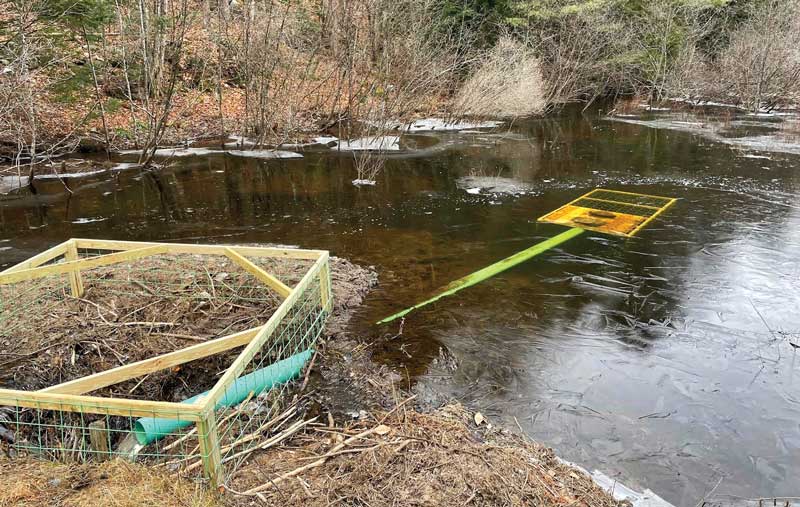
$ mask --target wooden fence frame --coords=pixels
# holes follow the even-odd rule
[[[0,272],[0,286],[52,276],[67,275],[73,297],[82,297],[84,289],[81,274],[82,270],[128,262],[160,254],[192,254],[225,256],[281,296],[283,301],[264,325],[214,339],[181,349],[32,392],[0,388],[0,405],[91,414],[170,418],[196,422],[200,449],[206,476],[214,488],[222,483],[220,449],[217,433],[215,406],[226,390],[245,369],[256,353],[265,345],[282,321],[315,278],[319,278],[321,290],[321,311],[329,312],[331,308],[329,255],[328,251],[243,246],[124,241],[87,239],[70,239]],[[206,396],[191,404],[89,396],[92,391],[236,348],[245,347]],[[290,287],[252,262],[246,257],[310,260],[315,261],[296,286]],[[79,249],[94,249],[113,253],[82,259],[77,258]],[[65,261],[44,265],[63,256]]]

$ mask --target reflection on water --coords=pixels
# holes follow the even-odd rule
[[[794,478],[800,466],[800,361],[795,357],[800,340],[800,211],[796,155],[744,153],[691,133],[606,121],[599,115],[568,115],[516,125],[508,133],[428,133],[405,137],[374,188],[355,188],[351,156],[316,149],[295,160],[261,160],[213,155],[182,158],[158,173],[136,170],[71,182],[71,197],[59,182],[42,181],[36,191],[10,194],[0,200],[0,264],[8,265],[69,237],[226,242],[268,242],[321,248],[379,268],[382,282],[352,328],[367,340],[398,334],[398,323],[378,330],[371,323],[432,294],[436,288],[563,230],[535,223],[535,218],[598,185],[682,198],[665,217],[630,241],[588,233],[541,257],[407,317],[400,336],[375,346],[375,357],[407,372],[421,396],[435,401],[452,395],[556,448],[563,458],[616,475],[624,482],[651,489],[676,505],[693,505],[723,477],[715,493],[752,497],[797,494]],[[463,178],[516,181],[525,193],[465,192]],[[456,359],[455,370],[438,360],[443,347]]]

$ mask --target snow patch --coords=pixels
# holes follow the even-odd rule
[[[107,169],[102,169],[100,170],[88,171],[84,172],[68,173],[58,174],[54,173],[48,174],[39,174],[34,176],[34,180],[57,180],[64,179],[81,178],[88,177],[104,173],[108,171]]]
[[[256,146],[257,143],[253,140],[249,138],[242,136],[232,135],[228,138],[229,142],[224,143],[223,147],[228,148],[234,148],[251,147]]]
[[[97,217],[95,218],[79,218],[71,222],[73,224],[86,224],[96,222],[100,222],[104,221],[109,220],[109,218],[103,217]]]
[[[332,136],[319,136],[312,139],[312,140],[315,144],[326,145],[330,145],[331,143],[335,143],[339,141],[338,137]]]
[[[356,186],[373,186],[377,185],[375,180],[361,179],[354,179],[356,180],[352,180],[352,184]]]
[[[590,475],[594,482],[607,491],[618,501],[629,501],[635,507],[674,507],[670,503],[664,500],[649,489],[645,489],[640,493],[609,477],[602,472],[595,470]]]
[[[667,502],[649,489],[645,489],[640,493],[611,478],[599,470],[595,470],[591,473],[586,469],[576,464],[558,457],[557,460],[565,464],[578,470],[591,477],[594,482],[603,489],[610,493],[615,500],[620,501],[629,501],[635,507],[674,507],[671,503]]]

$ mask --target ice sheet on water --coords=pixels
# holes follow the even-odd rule
[[[458,179],[456,183],[458,187],[473,195],[493,195],[497,194],[514,195],[524,194],[529,192],[533,189],[529,184],[512,178],[483,176],[467,176]]]
[[[170,148],[160,148],[154,151],[154,157],[162,157],[166,158],[177,157],[202,156],[217,153],[221,151],[203,147],[186,148],[176,147]],[[118,153],[125,155],[138,155],[142,153],[142,150],[123,150]]]
[[[9,176],[0,176],[0,194],[6,194],[23,187],[27,186],[29,183],[29,178],[26,176],[22,176],[13,175]]]
[[[482,129],[489,129],[498,127],[504,123],[501,121],[483,121],[475,122],[452,120],[448,120],[437,118],[428,118],[415,121],[403,127],[403,130],[411,132],[436,131],[456,131]]]
[[[296,159],[303,158],[303,155],[299,153],[289,151],[277,150],[230,150],[225,152],[233,156],[250,158],[267,159]]]
[[[401,136],[376,136],[374,137],[367,137],[350,140],[342,140],[338,145],[332,148],[344,151],[400,151],[399,141]]]

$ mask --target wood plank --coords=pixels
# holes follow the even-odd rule
[[[254,338],[231,365],[202,401],[208,407],[214,407],[228,388],[241,374],[255,355],[264,345],[281,322],[314,278],[318,276],[322,268],[328,261],[328,253],[324,251],[322,256],[318,259],[301,280],[292,290],[290,294],[282,303]]]
[[[201,409],[195,405],[189,404],[109,398],[90,396],[81,396],[58,393],[30,392],[6,389],[0,389],[0,406],[13,406],[37,409],[66,411],[70,412],[115,415],[130,417],[153,417],[179,419],[189,421],[198,421],[201,416]]]
[[[30,258],[2,271],[3,274],[15,272],[36,267],[57,257],[64,254],[70,241],[67,241],[54,246]]]
[[[39,392],[57,393],[78,395],[86,393],[154,372],[227,351],[247,344],[256,336],[260,328],[253,328],[248,330],[205,342],[179,350],[129,364],[43,389]]]
[[[96,454],[95,459],[103,461],[109,458],[110,451],[109,442],[109,432],[107,428],[105,419],[101,419],[93,422],[88,425],[90,442],[90,447]]]
[[[327,312],[332,311],[331,282],[330,277],[330,268],[329,263],[325,263],[320,270],[320,289],[322,308]]]
[[[224,251],[229,245],[190,244],[176,243],[165,243],[83,239],[82,239],[75,239],[79,248],[89,248],[111,250],[132,250],[146,246],[165,245],[169,247],[169,253],[178,254],[196,254],[225,255]],[[266,257],[300,259],[315,260],[326,251],[318,250],[294,249],[284,248],[235,246],[236,250],[242,255],[250,257]]]
[[[155,245],[142,248],[73,261],[40,267],[31,268],[10,273],[4,273],[0,274],[0,284],[5,284],[41,278],[54,275],[71,273],[77,270],[95,268],[133,260],[162,253],[166,253],[167,247],[163,245]]]
[[[211,488],[215,490],[223,484],[222,465],[221,453],[218,432],[215,411],[209,410],[206,417],[197,422],[198,432],[198,436],[201,458],[203,463],[205,476],[209,480]]]
[[[244,257],[231,248],[225,248],[225,255],[245,270],[259,279],[281,295],[285,299],[291,292],[291,288]]]
[[[84,288],[79,269],[68,274],[73,297],[79,298],[83,297],[84,292]],[[77,247],[74,240],[70,240],[67,245],[67,249],[64,255],[66,261],[75,261],[79,260]]]

